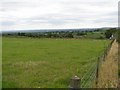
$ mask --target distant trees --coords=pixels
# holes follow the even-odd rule
[[[53,31],[39,32],[22,32],[8,33],[4,33],[1,35],[6,36],[13,36],[18,37],[18,36],[22,37],[20,36],[24,37],[25,35],[25,37],[40,38],[86,38],[97,39],[101,39],[110,38],[112,34],[115,34],[116,30],[116,28],[112,28],[108,30],[97,29],[92,31],[87,30],[89,31],[85,30],[87,31],[73,31],[75,30],[71,31]]]
[[[25,36],[25,33],[20,33],[19,31],[18,36]]]
[[[39,38],[74,38],[74,36],[83,36],[88,34],[86,32],[78,31],[54,31],[56,32],[52,31],[54,32],[41,32],[37,33],[39,32],[35,33],[36,32],[32,33],[27,33],[29,32],[25,33],[21,32],[15,33],[8,33],[2,35],[4,36],[21,36],[32,37],[36,38],[34,37]]]
[[[105,35],[105,37],[109,39],[110,37],[116,33],[117,29],[116,28],[112,28],[108,30],[106,30]]]
[[[106,38],[110,38],[112,34],[113,36],[114,34],[114,38],[118,41],[116,42],[120,43],[120,28],[116,29],[118,28],[112,28],[108,30],[105,32],[105,34]]]
[[[120,45],[120,29],[118,29],[117,32],[117,40]]]

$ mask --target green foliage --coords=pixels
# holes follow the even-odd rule
[[[117,40],[120,44],[120,29],[118,29],[116,35],[117,33]]]
[[[8,33],[2,35],[4,36],[17,36],[15,37],[19,36],[23,36],[35,38],[84,38],[99,39],[104,39],[104,35],[103,37],[104,33],[101,29],[101,31],[99,30],[95,30],[93,31],[58,31],[44,32],[40,32],[34,33],[36,32],[27,33],[29,32],[25,33],[20,33],[22,32],[14,33]],[[91,35],[89,38],[90,33]]]
[[[87,35],[83,37],[85,38],[98,39],[105,39],[105,37],[103,33],[99,32],[93,32],[91,33],[87,33]]]
[[[116,28],[112,28],[108,30],[106,30],[105,35],[105,37],[109,39],[112,35],[116,33],[117,29]]]
[[[18,36],[25,36],[25,33],[18,33]]]

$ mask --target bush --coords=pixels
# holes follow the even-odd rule
[[[112,28],[108,30],[105,32],[105,37],[109,39],[114,33],[115,35],[116,30],[117,32],[116,28]]]
[[[117,40],[119,44],[120,42],[120,29],[118,29],[117,32]]]

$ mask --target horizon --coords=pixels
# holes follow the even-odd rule
[[[33,30],[38,31],[53,31],[66,30],[86,30],[99,29],[104,29],[115,28],[119,28],[117,27],[101,27],[97,28],[67,28],[63,29],[65,28],[61,29],[63,28],[57,29],[29,29],[23,30],[25,29],[21,30],[20,29],[18,30],[0,30],[2,32],[10,32],[23,31],[35,31]]]

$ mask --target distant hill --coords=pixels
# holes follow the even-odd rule
[[[93,31],[99,29],[103,30],[110,29],[110,27],[105,27],[101,28],[87,28],[73,29],[39,29],[35,30],[37,29],[33,30],[15,30],[3,31],[2,29],[2,33],[19,33],[17,32],[26,33],[35,33],[39,32],[37,33],[42,32],[51,32],[64,31],[71,31],[69,32],[74,31]]]

